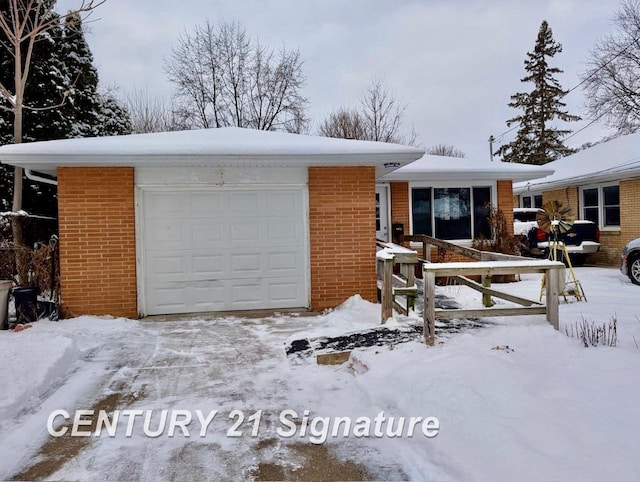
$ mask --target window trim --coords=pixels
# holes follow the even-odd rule
[[[523,201],[525,197],[530,197],[532,202],[532,204],[531,208],[535,208],[535,198],[536,196],[540,196],[543,204],[544,200],[543,195],[543,192],[529,191],[525,192],[527,193],[523,193],[518,196],[518,200],[519,208],[524,208],[523,204],[525,203]]]
[[[493,181],[483,182],[479,181],[470,183],[457,181],[448,181],[435,183],[431,183],[427,181],[421,181],[417,182],[409,182],[409,225],[410,233],[414,235],[412,191],[415,188],[428,188],[432,189],[432,198],[434,189],[443,188],[478,188],[489,187],[491,191],[491,204],[497,207],[497,181]],[[458,239],[446,240],[449,242],[462,245],[470,245],[474,238]],[[431,224],[432,222],[432,233],[435,234],[434,213],[432,208]],[[474,224],[473,216],[471,216],[471,231],[473,234],[474,228]]]
[[[580,219],[585,219],[584,190],[597,189],[598,195],[598,228],[602,231],[616,232],[621,230],[621,225],[603,226],[605,216],[604,195],[603,188],[614,186],[618,187],[620,190],[620,185],[619,181],[612,182],[592,184],[580,186],[579,193]],[[620,194],[619,192],[618,209],[621,209],[620,198]]]

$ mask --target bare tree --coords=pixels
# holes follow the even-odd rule
[[[331,113],[322,123],[319,128],[319,134],[323,136],[330,137],[350,139],[357,139],[361,140],[367,137],[364,124],[364,120],[359,112],[352,109],[342,108]]]
[[[370,140],[386,142],[397,142],[401,143],[404,139],[399,133],[400,126],[406,109],[406,105],[399,103],[395,94],[387,88],[381,80],[373,80],[369,86],[361,101],[361,114],[364,121],[367,138]]]
[[[399,133],[406,108],[406,105],[399,102],[395,94],[381,80],[373,80],[360,100],[360,104],[357,109],[341,108],[331,113],[320,125],[319,134],[325,136],[377,141],[395,143],[414,144],[416,137],[415,130],[408,139]]]
[[[455,157],[464,158],[466,153],[458,149],[453,146],[444,144],[437,144],[433,146],[426,149],[426,154],[440,156]]]
[[[581,76],[587,96],[586,109],[593,122],[604,118],[607,125],[615,129],[618,135],[634,132],[640,128],[640,2],[636,0],[624,0],[612,20],[619,30],[597,42],[591,53],[587,69]]]
[[[31,65],[31,61],[35,43],[59,25],[59,21],[73,22],[75,18],[80,19],[86,18],[90,13],[107,0],[82,0],[79,7],[61,16],[54,13],[57,0],[3,0],[0,12],[0,30],[5,38],[0,44],[0,48],[5,49],[13,59],[13,86],[0,84],[0,109],[13,113],[13,143],[22,143],[23,133],[23,111],[27,109],[36,111],[55,108],[63,105],[70,91],[62,92],[60,104],[48,106],[35,106],[25,105],[24,101]],[[16,167],[14,173],[13,205],[11,209],[15,212],[22,210],[22,168]],[[19,221],[12,224],[14,243],[20,244],[23,240]]]
[[[204,26],[198,26],[191,32],[181,34],[169,58],[165,60],[165,70],[170,80],[176,87],[176,98],[180,111],[187,115],[193,126],[202,128],[232,126],[245,127],[264,130],[286,130],[292,132],[301,132],[309,122],[306,117],[307,99],[300,93],[305,80],[302,71],[302,62],[299,51],[290,51],[283,47],[277,52],[250,38],[244,29],[238,23],[222,23],[218,28],[207,21]]]
[[[180,111],[172,103],[168,103],[164,98],[152,96],[147,89],[138,89],[128,93],[125,97],[125,101],[130,115],[132,127],[132,131],[137,134],[143,133],[162,132],[188,129],[188,127]]]

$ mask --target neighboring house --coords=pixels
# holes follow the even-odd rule
[[[490,161],[473,160],[465,158],[425,155],[421,159],[379,178],[376,190],[376,199],[380,205],[377,235],[379,239],[389,240],[389,221],[398,228],[401,224],[404,234],[425,234],[469,246],[473,239],[483,236],[490,240],[491,232],[487,219],[490,205],[502,211],[511,234],[513,234],[513,204],[512,183],[539,178],[552,174],[554,170],[545,167]]]
[[[1,146],[0,162],[55,176],[58,184],[62,312],[67,316],[86,314],[134,317],[155,314],[308,307],[317,310],[335,306],[357,292],[366,299],[376,301],[375,258],[375,191],[378,178],[423,156],[424,150],[398,145],[232,128],[217,129],[64,140]]]
[[[586,219],[595,222],[599,226],[601,247],[600,252],[591,256],[590,261],[603,264],[619,264],[620,252],[627,242],[640,236],[640,132],[617,138],[544,165],[543,167],[553,169],[555,173],[545,178],[514,184],[514,199],[522,207],[540,207],[544,202],[556,200],[570,206],[576,219]]]

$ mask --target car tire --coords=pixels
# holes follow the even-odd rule
[[[636,255],[629,259],[628,270],[628,275],[631,282],[637,285],[640,285],[640,255]]]

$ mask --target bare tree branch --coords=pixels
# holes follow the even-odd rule
[[[322,123],[319,130],[320,135],[395,143],[415,143],[415,132],[409,140],[400,134],[400,129],[406,109],[406,105],[400,103],[394,93],[386,87],[382,81],[373,79],[360,101],[359,109],[352,109],[342,108],[333,112]]]
[[[614,129],[618,135],[634,132],[640,128],[640,2],[636,0],[624,0],[615,15],[613,21],[618,31],[597,42],[591,53],[587,69],[582,75],[582,83],[586,92],[586,111],[592,120],[604,119],[608,126]]]
[[[307,100],[300,93],[304,83],[300,53],[282,48],[277,54],[271,49],[250,38],[244,29],[238,23],[223,23],[216,27],[207,21],[204,26],[194,28],[193,33],[186,32],[181,35],[169,58],[165,60],[165,70],[170,80],[176,87],[176,102],[195,127],[212,127],[235,126],[266,130],[277,129],[300,132],[309,123],[305,115]]]

